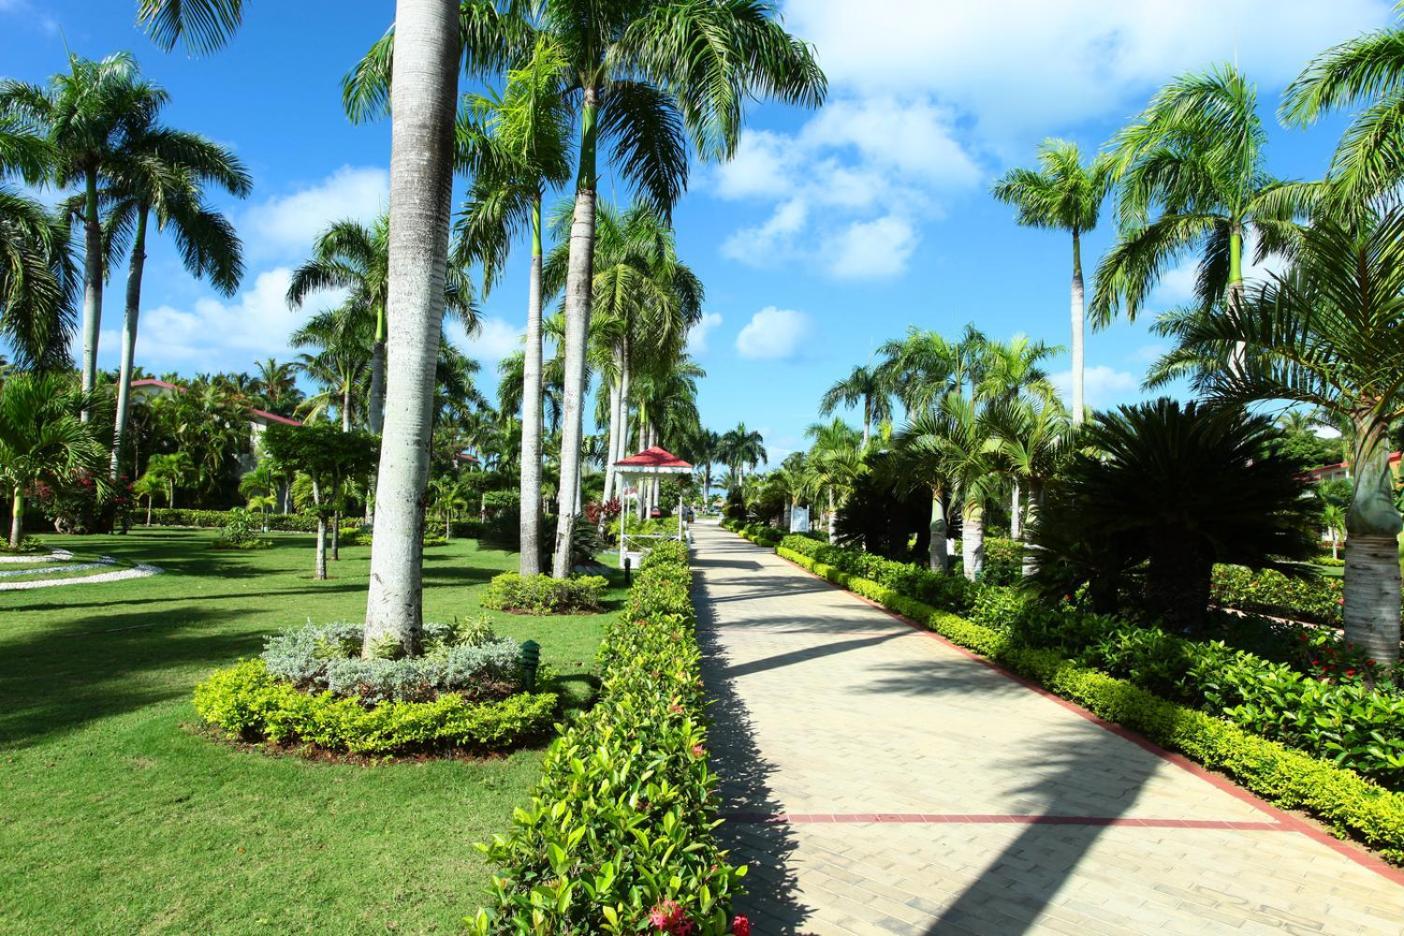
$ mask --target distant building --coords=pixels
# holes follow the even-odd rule
[[[1310,483],[1318,483],[1323,481],[1339,479],[1349,479],[1351,475],[1349,462],[1344,461],[1310,469],[1305,473]],[[1389,455],[1389,466],[1397,481],[1400,475],[1401,465],[1401,451],[1395,451]]]

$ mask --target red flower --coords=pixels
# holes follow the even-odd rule
[[[691,752],[695,758],[702,758],[705,754],[705,748],[700,743],[692,745]]]
[[[1352,677],[1356,675],[1356,671],[1353,667],[1346,670],[1345,675],[1349,677]]]
[[[1312,659],[1310,664],[1314,667],[1319,667],[1321,662],[1317,659]]]
[[[738,914],[733,920],[731,932],[734,936],[750,936],[751,930],[750,922],[746,916]]]
[[[649,913],[649,922],[660,932],[675,936],[690,936],[696,925],[686,917],[682,908],[676,901],[669,899],[661,900]]]

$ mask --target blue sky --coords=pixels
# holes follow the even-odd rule
[[[694,337],[694,352],[709,374],[700,392],[704,422],[721,431],[741,421],[764,432],[774,459],[800,446],[822,390],[910,324],[954,334],[970,321],[995,338],[1023,333],[1060,345],[1067,341],[1068,242],[1058,233],[1020,229],[987,194],[991,180],[1010,166],[1030,163],[1036,142],[1050,134],[1074,139],[1090,152],[1140,109],[1153,90],[1176,73],[1234,59],[1256,82],[1268,129],[1270,170],[1282,177],[1315,178],[1323,171],[1342,124],[1334,119],[1306,132],[1282,130],[1272,118],[1281,89],[1312,55],[1338,40],[1391,22],[1388,0],[1081,0],[1051,4],[1034,0],[786,0],[783,13],[792,32],[815,43],[831,83],[830,103],[817,113],[764,104],[752,107],[737,159],[724,166],[695,165],[688,194],[676,213],[680,250],[707,284],[707,323]],[[134,26],[135,0],[0,0],[0,74],[39,82],[63,66],[66,47],[90,58],[131,49],[148,76],[171,91],[168,122],[234,146],[255,176],[253,197],[226,205],[245,242],[248,273],[239,293],[226,299],[184,273],[168,243],[155,245],[147,269],[137,361],[152,372],[250,369],[255,358],[290,356],[285,337],[303,317],[281,303],[289,269],[305,256],[317,231],[339,216],[372,217],[385,207],[388,125],[350,125],[340,108],[339,79],[390,22],[393,2],[250,3],[246,26],[227,49],[199,60],[159,51]],[[1158,349],[1147,318],[1088,336],[1088,401],[1099,407],[1138,398],[1141,374]],[[484,364],[484,389],[492,392],[495,362],[514,347],[525,312],[525,268],[519,261],[483,305],[483,334],[458,343]],[[115,367],[121,271],[110,284],[100,362]],[[1186,296],[1193,275],[1188,267],[1167,275],[1153,305],[1172,306]],[[1110,240],[1106,224],[1084,246],[1089,273]],[[603,195],[623,202],[629,194],[606,179]]]

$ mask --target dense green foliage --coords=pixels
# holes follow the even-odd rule
[[[812,557],[813,542],[791,536],[778,551],[780,555],[847,589],[877,602],[989,658],[1108,719],[1139,732],[1160,745],[1183,752],[1208,767],[1223,770],[1247,788],[1280,805],[1307,810],[1342,833],[1359,839],[1393,862],[1404,863],[1404,794],[1390,791],[1353,771],[1253,733],[1256,725],[1240,725],[1164,698],[1136,683],[1134,671],[1120,679],[1081,661],[1068,659],[1062,650],[1028,645],[1016,630],[989,627],[913,598],[890,586],[847,572]],[[1215,645],[1198,645],[1242,665],[1251,665],[1250,655]],[[1179,640],[1180,649],[1192,642]]]
[[[1210,598],[1219,606],[1282,616],[1297,620],[1340,627],[1342,623],[1343,583],[1341,579],[1310,575],[1289,577],[1275,570],[1253,570],[1241,566],[1221,565],[1214,569]]]
[[[245,741],[262,740],[281,745],[310,744],[321,750],[375,755],[449,749],[498,752],[547,730],[556,711],[558,697],[553,693],[519,693],[498,701],[472,702],[455,693],[445,693],[428,702],[386,701],[368,707],[356,699],[339,697],[330,692],[307,693],[272,677],[262,660],[248,660],[218,672],[195,688],[194,705],[201,718],[230,736]]]
[[[493,577],[483,601],[485,607],[517,613],[535,615],[566,614],[598,611],[601,606],[601,597],[609,581],[601,576],[576,575],[560,581],[544,574],[525,576],[509,572]]]
[[[496,880],[496,905],[480,912],[474,924],[481,933],[633,933],[647,930],[649,911],[673,901],[700,936],[728,932],[728,908],[745,868],[729,865],[713,834],[717,814],[716,779],[708,767],[703,691],[685,544],[663,543],[646,557],[622,615],[609,626],[601,651],[603,682],[600,700],[552,745],[530,806],[516,811],[513,831],[482,848],[504,870]]]
[[[151,511],[151,522],[153,526],[212,528],[222,528],[228,525],[233,515],[234,510],[210,510],[179,508],[156,508]],[[258,515],[256,519],[260,526],[266,525],[269,531],[301,532],[313,532],[318,528],[316,515],[270,513],[265,515]]]

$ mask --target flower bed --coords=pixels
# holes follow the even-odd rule
[[[426,625],[425,656],[397,659],[360,659],[362,628],[358,625],[334,624],[299,628],[271,638],[262,657],[218,671],[195,688],[196,713],[207,723],[235,739],[286,745],[310,745],[330,752],[375,755],[454,749],[485,751],[506,749],[547,730],[557,710],[556,693],[519,693],[521,652],[516,641],[497,638],[481,626]]]
[[[608,586],[608,579],[601,576],[578,575],[562,580],[543,574],[527,576],[509,572],[495,576],[491,581],[482,602],[484,607],[520,614],[539,615],[591,613],[600,611],[604,592]]]
[[[1218,606],[1258,612],[1341,628],[1343,622],[1342,610],[1344,597],[1343,579],[1317,576],[1294,578],[1270,569],[1256,571],[1241,566],[1219,565],[1212,570],[1211,599]]]
[[[622,615],[608,626],[601,650],[602,688],[598,704],[568,727],[547,752],[542,775],[529,806],[516,810],[512,832],[480,847],[503,871],[496,877],[494,906],[480,910],[472,924],[478,933],[633,933],[659,929],[653,922],[663,920],[669,932],[714,936],[730,931],[729,906],[746,868],[730,866],[713,833],[717,820],[716,778],[708,766],[703,692],[686,546],[675,541],[660,544],[645,558]]]
[[[868,598],[984,656],[1109,720],[1132,729],[1164,747],[1181,751],[1205,766],[1226,772],[1246,788],[1283,807],[1305,809],[1343,835],[1355,837],[1394,863],[1404,864],[1404,794],[1388,790],[1349,769],[1260,736],[1223,719],[1164,698],[1126,678],[1119,678],[1065,657],[1060,650],[1023,645],[1014,630],[986,626],[902,594],[895,589],[848,572],[811,557],[803,543],[789,537],[777,552],[782,556],[847,589]]]

